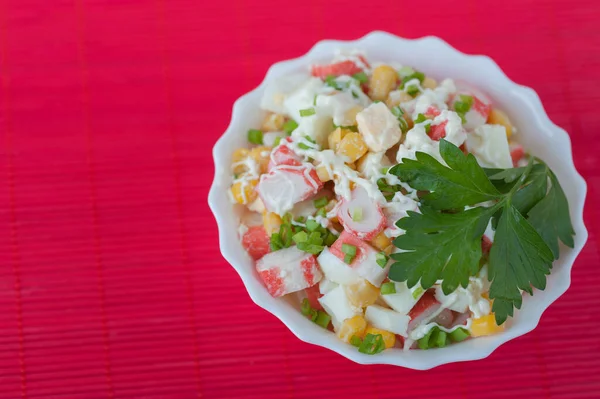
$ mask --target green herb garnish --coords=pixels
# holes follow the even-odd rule
[[[299,113],[301,117],[305,117],[313,115],[317,112],[316,111],[314,107],[310,107],[312,108],[303,109],[299,110]]]
[[[372,355],[382,352],[385,348],[385,344],[383,338],[381,334],[367,334],[362,342],[358,348],[359,352],[367,354]]]
[[[247,134],[247,138],[250,143],[255,144],[262,145],[263,143],[263,133],[261,130],[255,129],[250,129]]]
[[[469,277],[477,274],[482,256],[481,241],[488,222],[494,217],[496,227],[495,238],[489,256],[490,299],[494,300],[492,310],[499,326],[522,305],[521,290],[533,294],[532,287],[544,290],[553,260],[558,258],[558,240],[570,247],[574,246],[572,226],[566,197],[555,175],[542,160],[531,158],[527,167],[487,172],[481,168],[472,154],[465,155],[458,147],[442,139],[440,143],[440,153],[447,167],[426,153],[416,152],[416,160],[405,159],[389,171],[414,189],[429,192],[421,197],[420,213],[408,211],[408,216],[399,220],[396,225],[407,232],[394,240],[394,246],[407,251],[391,255],[396,262],[390,268],[389,279],[396,281],[406,281],[410,288],[420,282],[423,289],[428,289],[438,280],[443,280],[442,289],[445,294],[451,294],[459,285],[467,288]],[[485,201],[493,201],[490,207],[477,206]],[[464,211],[466,206],[473,207]]]
[[[298,126],[297,122],[296,122],[293,120],[289,120],[285,122],[283,126],[283,131],[289,136]]]

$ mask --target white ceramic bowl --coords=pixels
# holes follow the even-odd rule
[[[463,54],[435,36],[412,40],[403,39],[384,32],[373,32],[355,41],[321,41],[302,57],[277,63],[272,66],[260,86],[239,98],[234,104],[231,122],[227,130],[214,146],[215,176],[209,195],[209,204],[218,224],[220,249],[224,257],[236,270],[242,279],[250,296],[255,303],[275,315],[301,340],[330,349],[357,363],[366,364],[388,364],[417,369],[426,369],[447,363],[485,358],[502,344],[535,328],[544,310],[568,289],[570,282],[570,272],[576,257],[587,240],[588,234],[583,222],[583,209],[586,192],[586,183],[576,170],[573,162],[569,134],[550,121],[537,95],[532,89],[517,84],[510,80],[490,57]],[[557,175],[569,200],[571,216],[576,234],[574,249],[561,247],[560,259],[556,261],[544,291],[536,291],[534,296],[525,295],[522,308],[509,323],[509,327],[501,334],[469,340],[440,349],[417,351],[387,350],[375,356],[361,354],[352,346],[337,339],[334,334],[319,327],[301,315],[296,304],[284,298],[275,299],[270,296],[254,269],[254,263],[241,246],[237,234],[239,212],[229,201],[226,193],[231,181],[230,168],[232,150],[246,145],[246,133],[249,128],[259,126],[264,113],[257,107],[267,82],[290,73],[308,70],[310,64],[328,62],[337,48],[364,50],[371,61],[395,61],[412,66],[436,78],[450,78],[463,80],[472,83],[490,95],[498,106],[509,114],[513,124],[517,126],[519,140],[527,149],[547,162]]]

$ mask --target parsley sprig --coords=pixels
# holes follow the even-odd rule
[[[569,247],[574,247],[573,232],[566,197],[555,175],[541,159],[531,158],[527,167],[502,170],[481,168],[472,154],[466,155],[456,146],[442,139],[440,143],[440,153],[447,167],[426,153],[416,152],[416,160],[405,159],[389,171],[415,189],[428,192],[421,198],[420,213],[408,211],[408,216],[399,220],[396,225],[407,232],[394,240],[394,245],[406,252],[391,255],[395,262],[390,268],[389,279],[396,281],[407,281],[409,288],[419,283],[427,290],[439,279],[443,279],[442,288],[445,294],[450,294],[459,286],[467,287],[470,277],[478,273],[482,255],[481,242],[483,234],[490,220],[495,228],[495,239],[489,255],[490,298],[494,300],[492,310],[499,326],[522,305],[521,290],[533,294],[532,287],[543,290],[553,262],[559,255],[559,240]],[[478,205],[488,200],[493,204],[488,207]]]

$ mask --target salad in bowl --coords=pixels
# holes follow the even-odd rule
[[[303,317],[361,355],[379,355],[394,349],[403,353],[441,348],[510,331],[515,310],[522,308],[523,298],[545,289],[553,264],[563,249],[575,247],[575,234],[567,197],[555,172],[542,158],[533,156],[520,140],[521,126],[513,123],[511,115],[482,88],[452,76],[431,76],[401,58],[380,60],[372,57],[363,48],[333,50],[329,60],[312,63],[304,69],[269,80],[264,86],[259,101],[261,120],[247,125],[245,145],[231,150],[227,196],[238,212],[237,238],[252,261],[253,271],[272,298],[286,298]]]

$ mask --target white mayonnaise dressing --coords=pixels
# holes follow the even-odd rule
[[[235,170],[239,166],[244,166],[246,171],[233,180],[232,185],[241,182],[240,193],[242,197],[244,204],[248,203],[248,199],[246,195],[246,187],[251,183],[249,182],[259,178],[260,174],[260,169],[258,163],[252,158],[249,156],[244,159],[231,165],[232,170]],[[230,188],[228,191],[229,198],[232,203],[236,203]]]

